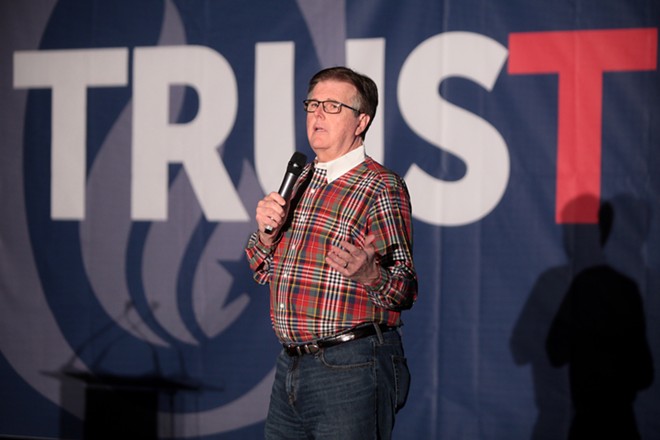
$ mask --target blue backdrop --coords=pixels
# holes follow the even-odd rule
[[[572,418],[571,395],[585,378],[574,373],[580,352],[604,394],[631,383],[636,423],[644,439],[660,439],[660,385],[651,372],[660,362],[660,80],[657,63],[660,4],[656,0],[490,1],[463,0],[387,2],[365,0],[321,1],[119,0],[34,0],[0,3],[0,200],[0,435],[82,438],[91,415],[86,381],[121,381],[126,387],[154,385],[159,390],[157,424],[160,438],[261,439],[278,344],[269,323],[267,290],[253,282],[243,254],[257,200],[277,187],[289,157],[296,148],[314,157],[306,141],[302,106],[308,78],[321,68],[345,64],[371,76],[379,84],[381,105],[366,141],[368,153],[407,179],[413,201],[415,258],[420,288],[418,303],[404,315],[403,338],[413,377],[408,403],[397,420],[396,439],[554,439],[566,437]],[[575,277],[596,274],[591,286],[626,279],[616,290],[583,292],[577,305]]]

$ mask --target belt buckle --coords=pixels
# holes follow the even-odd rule
[[[307,354],[316,354],[320,349],[319,345],[316,343],[311,343],[303,346],[304,348],[304,352]]]
[[[292,351],[295,355],[300,356],[307,354],[315,354],[320,350],[320,346],[316,343],[306,343],[308,344],[293,345],[295,344],[290,345],[287,349]]]

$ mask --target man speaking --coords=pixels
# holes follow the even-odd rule
[[[308,141],[317,158],[304,167],[289,199],[274,191],[258,202],[255,218],[259,228],[250,237],[245,251],[256,282],[270,285],[270,313],[273,327],[284,348],[277,359],[277,367],[265,429],[266,439],[390,439],[396,413],[406,402],[410,378],[399,332],[401,311],[411,307],[417,296],[417,279],[412,257],[412,228],[409,195],[404,180],[366,155],[363,141],[375,114],[378,101],[377,87],[370,78],[342,66],[321,70],[310,80],[307,98],[304,103]]]

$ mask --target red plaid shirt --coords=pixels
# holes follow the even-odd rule
[[[276,334],[282,342],[306,342],[332,335],[365,322],[372,322],[400,326],[400,311],[411,307],[417,296],[417,279],[412,257],[412,228],[409,196],[404,180],[369,157],[365,157],[364,161],[329,184],[326,178],[326,170],[307,165],[298,181],[296,192],[302,188],[299,202],[295,207],[289,227],[285,227],[279,239],[271,248],[260,242],[256,232],[251,237],[245,250],[255,279],[260,284],[270,284],[271,319]],[[364,285],[349,279],[326,264],[325,259],[331,245],[346,240],[361,247],[368,234],[374,234],[381,275],[377,286]],[[310,184],[305,188],[302,184],[308,179]]]

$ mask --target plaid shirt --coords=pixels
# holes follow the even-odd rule
[[[404,180],[369,157],[365,157],[360,164],[331,182],[327,182],[325,169],[308,164],[298,181],[292,201],[293,213],[289,214],[290,226],[284,228],[278,241],[271,248],[260,242],[256,232],[250,237],[246,252],[255,280],[261,284],[270,284],[271,319],[276,334],[282,342],[307,342],[335,334],[365,322],[372,322],[400,326],[400,311],[411,307],[417,296],[417,280],[412,258],[412,235],[411,210],[408,192]],[[377,285],[364,285],[351,280],[330,267],[325,261],[331,245],[339,245],[341,241],[346,240],[357,246],[362,246],[368,234],[374,234],[376,239],[374,243],[381,272]]]

